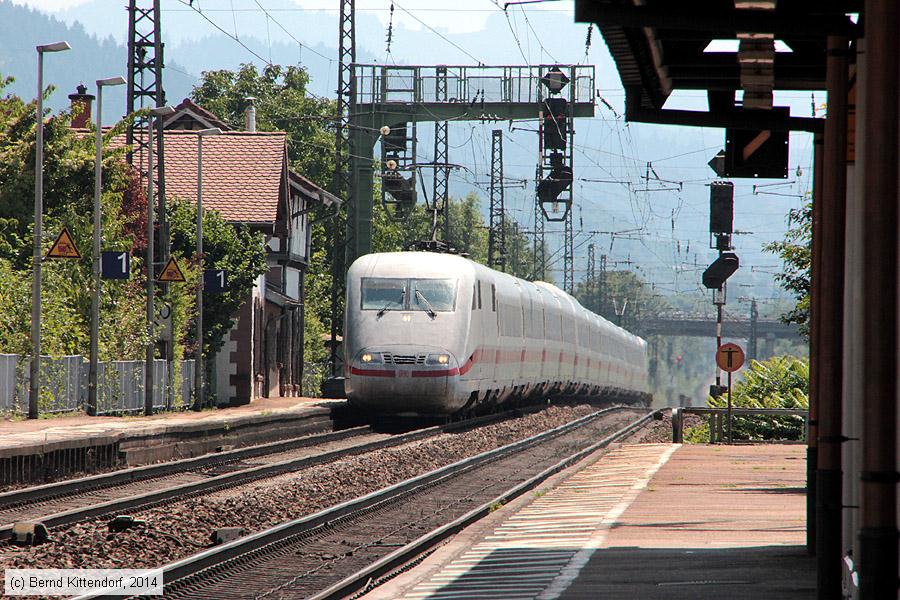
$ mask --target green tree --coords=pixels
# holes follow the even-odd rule
[[[733,390],[732,406],[742,408],[760,408],[809,409],[809,363],[807,359],[790,356],[777,356],[765,361],[752,361],[749,369],[743,371]],[[771,418],[753,417],[734,417],[734,436],[738,439],[759,440],[778,439],[801,440],[804,434],[804,419],[799,416],[780,416]],[[727,408],[727,395],[708,399],[708,406],[719,408]],[[700,432],[696,432],[691,435],[696,438]]]
[[[246,226],[236,227],[228,224],[217,211],[203,211],[203,238],[205,269],[225,269],[228,274],[228,286],[226,291],[220,294],[204,294],[203,309],[203,355],[212,356],[219,351],[224,343],[225,336],[233,327],[242,304],[247,301],[257,278],[266,271],[266,259],[262,234],[251,232]],[[191,265],[196,266],[199,258],[196,253],[196,227],[197,211],[196,204],[175,199],[167,205],[171,232],[172,254],[189,258]],[[185,340],[189,348],[196,347],[195,327],[196,307],[192,302],[191,317]]]
[[[331,189],[334,170],[334,121],[337,110],[335,101],[316,97],[308,92],[309,75],[302,67],[269,65],[260,70],[252,64],[243,64],[237,71],[219,70],[203,72],[201,81],[192,92],[192,99],[237,130],[244,129],[244,114],[249,96],[255,98],[257,131],[286,131],[290,168],[325,189]],[[319,207],[310,215],[312,244],[305,283],[304,314],[304,356],[311,376],[304,379],[304,393],[316,392],[323,373],[322,362],[328,359],[321,338],[323,333],[330,331],[332,271],[333,252],[344,252],[343,248],[330,242],[334,217],[328,208]],[[336,195],[343,196],[346,191],[341,189]]]
[[[811,284],[812,203],[807,201],[801,209],[793,209],[789,212],[788,221],[791,226],[781,241],[766,244],[762,249],[778,256],[783,262],[783,271],[775,275],[775,279],[783,288],[794,296],[796,300],[794,308],[782,316],[782,320],[787,323],[797,323],[800,327],[801,334],[808,338],[809,332],[809,319]]]
[[[45,121],[44,196],[44,229],[47,236],[41,241],[45,253],[63,225],[67,227],[82,252],[80,260],[44,261],[42,287],[42,351],[52,354],[88,354],[91,290],[91,248],[94,175],[94,137],[73,132],[69,125],[69,114],[64,112]],[[0,352],[30,354],[30,299],[35,155],[36,103],[26,103],[14,95],[0,96],[0,296],[3,324],[0,328]],[[123,160],[124,148],[110,148],[110,140],[124,130],[121,123],[104,136],[102,205],[104,249],[130,250],[143,247],[143,237],[134,237],[134,228],[146,207],[146,199],[135,184],[135,174]],[[101,298],[100,359],[138,359],[143,348],[146,328],[139,286],[131,282],[106,282]],[[0,90],[12,80],[0,78]],[[49,87],[44,96],[53,92]]]
[[[254,64],[243,64],[238,71],[218,70],[203,72],[201,81],[192,91],[193,100],[236,129],[244,130],[244,111],[248,104],[247,97],[253,97],[257,111],[256,122],[258,131],[283,131],[287,133],[289,158],[292,168],[325,189],[330,189],[334,168],[334,130],[332,125],[336,114],[336,103],[331,100],[315,97],[308,92],[309,76],[304,67],[268,65],[260,72]]]

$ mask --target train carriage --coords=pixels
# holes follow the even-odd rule
[[[445,414],[532,396],[600,396],[639,402],[648,398],[646,342],[583,308],[575,299],[547,282],[529,282],[486,267],[458,255],[421,252],[398,252],[363,255],[348,270],[344,344],[347,393],[351,404],[373,412],[388,414],[433,415]]]

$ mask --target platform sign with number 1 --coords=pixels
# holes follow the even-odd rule
[[[130,254],[126,251],[103,251],[101,254],[101,278],[111,280],[125,280],[129,279],[130,273]]]
[[[224,293],[227,289],[227,271],[223,269],[206,269],[204,272],[204,291],[208,293]]]

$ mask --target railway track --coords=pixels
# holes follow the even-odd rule
[[[307,436],[200,457],[116,471],[109,473],[16,490],[0,494],[0,540],[10,536],[14,522],[39,521],[49,528],[72,524],[91,518],[144,509],[201,495],[350,456],[414,441],[508,417],[508,413],[451,424],[425,428],[402,434],[385,434],[363,427]]]
[[[635,409],[614,408],[601,410],[554,429],[460,461],[319,512],[271,528],[196,554],[163,567],[167,598],[273,598],[341,598],[364,589],[371,582],[413,561],[450,535],[505,502],[538,485],[541,481],[597,450],[629,436],[653,418],[654,412],[635,416]]]

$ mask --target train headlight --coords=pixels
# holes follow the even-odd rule
[[[426,359],[426,365],[447,365],[450,358],[448,354],[429,354]]]
[[[381,353],[374,353],[364,352],[360,357],[360,362],[367,364],[379,364],[383,362]]]

